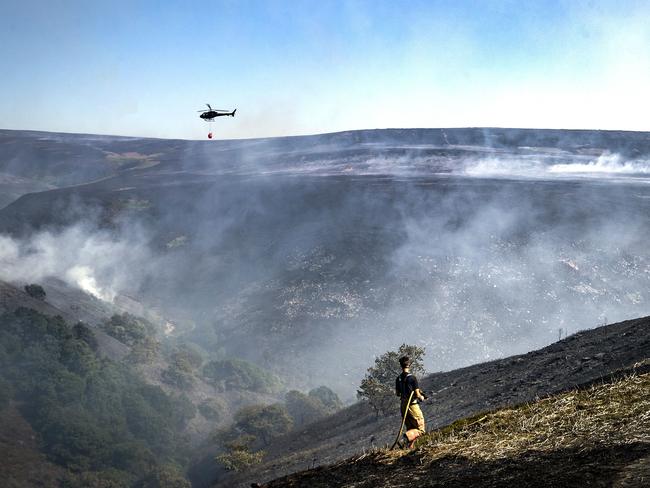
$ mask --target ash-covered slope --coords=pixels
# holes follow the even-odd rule
[[[650,232],[649,133],[499,129],[412,129],[345,132],[303,137],[211,142],[3,132],[13,149],[6,152],[35,170],[55,159],[112,170],[91,175],[96,181],[25,195],[0,211],[0,231],[13,235],[19,260],[42,256],[58,263],[44,270],[81,287],[95,282],[102,296],[130,295],[171,317],[186,339],[230,356],[241,357],[293,378],[297,387],[310,388],[325,382],[349,399],[373,357],[409,339],[427,347],[428,369],[448,369],[538,348],[555,340],[559,328],[567,331],[650,313],[650,262],[645,237]],[[75,282],[68,271],[82,268],[86,274]]]
[[[650,317],[604,326],[578,333],[537,351],[447,372],[433,374],[421,380],[421,387],[430,393],[430,399],[422,406],[428,430],[440,428],[462,418],[472,416],[482,412],[533,401],[538,398],[560,393],[582,385],[607,381],[611,374],[620,370],[629,370],[637,363],[650,357]],[[359,403],[303,430],[278,439],[266,449],[267,455],[262,465],[241,475],[221,478],[214,486],[248,486],[252,482],[261,482],[316,465],[328,465],[349,457],[392,443],[400,422],[397,404],[395,415],[376,419],[373,411],[365,404]],[[343,483],[331,486],[354,486]],[[271,486],[284,486],[280,483]]]

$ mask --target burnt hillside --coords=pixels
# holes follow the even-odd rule
[[[607,379],[613,371],[630,368],[636,363],[650,357],[650,316],[583,331],[537,351],[443,373],[436,373],[422,379],[421,385],[429,393],[429,400],[422,406],[429,430],[440,428],[461,418],[471,416],[481,412],[532,401],[537,398],[560,393],[591,382]],[[327,465],[376,447],[380,447],[392,442],[399,423],[398,414],[377,419],[369,407],[359,403],[321,422],[312,425],[300,432],[279,439],[267,449],[268,454],[261,466],[243,475],[222,478],[215,486],[244,486],[253,481],[261,482],[315,465]]]
[[[633,368],[628,374],[608,382],[599,382],[591,387],[553,396],[517,407],[502,409],[463,420],[421,438],[414,452],[377,450],[334,465],[291,475],[265,484],[265,488],[288,487],[406,487],[415,484],[427,487],[452,487],[471,486],[490,488],[516,486],[565,487],[599,486],[632,487],[646,486],[650,471],[650,424],[647,419],[650,406],[650,374],[639,374],[640,368]]]

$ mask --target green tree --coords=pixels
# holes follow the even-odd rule
[[[50,376],[49,381],[54,388],[56,395],[57,402],[61,405],[68,405],[77,403],[84,395],[86,384],[82,376],[79,375],[64,368],[58,368],[54,370]]]
[[[102,325],[107,334],[128,345],[132,345],[143,340],[149,335],[155,335],[155,327],[147,321],[139,317],[126,313],[114,315]]]
[[[234,417],[234,422],[235,429],[260,439],[264,445],[268,444],[272,438],[288,433],[291,429],[293,424],[290,416],[286,408],[280,404],[267,405],[269,406],[257,405],[244,407],[237,411]]]
[[[24,287],[26,293],[30,296],[36,299],[41,300],[45,300],[46,296],[46,293],[42,286],[37,284],[29,284]]]
[[[189,421],[195,417],[197,413],[197,409],[186,394],[182,393],[176,397],[172,397],[173,419],[175,422],[176,429],[180,430],[184,429]]]
[[[87,325],[82,322],[79,322],[72,327],[72,331],[75,338],[84,342],[94,351],[97,351],[98,347],[98,343],[94,333]]]
[[[326,408],[328,410],[328,414],[334,413],[342,408],[342,403],[338,395],[332,390],[326,386],[322,386],[310,390],[308,394],[310,397],[318,399]]]
[[[175,360],[183,361],[191,366],[192,369],[197,370],[202,366],[203,362],[203,356],[197,347],[191,344],[179,344],[176,348],[171,357]]]
[[[89,347],[87,343],[81,340],[71,339],[62,342],[60,349],[60,362],[66,366],[70,370],[82,376],[86,375],[97,366],[97,358],[95,352]]]
[[[68,472],[61,481],[60,488],[122,488],[133,485],[134,476],[118,469],[109,468],[104,470],[79,473]]]
[[[158,356],[160,349],[160,343],[154,336],[147,336],[132,345],[130,354],[128,356],[128,361],[137,364],[151,364]]]
[[[148,471],[151,467],[156,465],[156,457],[147,446],[145,442],[141,441],[134,441],[130,440],[114,445],[112,449],[111,465],[119,470],[132,473],[143,473]]]
[[[139,488],[191,488],[190,482],[182,475],[181,471],[177,466],[168,464],[159,466],[152,470],[141,482],[136,485]]]
[[[395,380],[401,371],[399,363],[399,358],[405,355],[411,356],[411,372],[418,376],[424,375],[425,371],[422,362],[425,353],[425,349],[412,345],[402,344],[397,351],[389,351],[376,358],[374,365],[369,368],[357,391],[358,398],[366,400],[375,411],[376,415],[385,414],[395,409],[398,399],[395,394]]]
[[[293,420],[294,427],[299,427],[313,422],[327,415],[329,411],[318,398],[304,394],[295,390],[291,390],[285,396],[285,402],[287,410]]]
[[[221,399],[217,398],[210,398],[210,399],[203,401],[198,407],[199,412],[207,419],[212,421],[217,422],[223,417],[227,410],[227,406]]]
[[[142,396],[133,393],[129,395],[123,395],[123,407],[129,429],[136,437],[146,440],[149,445],[158,447],[171,444],[173,437],[173,429],[159,413],[155,406],[147,402]]]
[[[54,407],[48,411],[44,417],[38,420],[37,426],[43,439],[46,452],[61,464],[72,470],[86,471],[96,466],[105,464],[110,457],[111,435],[106,427],[97,424],[90,414],[78,406],[66,408],[58,408]]]
[[[166,383],[183,390],[188,390],[193,386],[196,380],[193,369],[189,363],[182,359],[172,360],[172,363],[162,373],[162,378]]]
[[[265,453],[261,451],[252,452],[251,446],[255,439],[252,435],[244,435],[225,443],[226,451],[215,458],[224,466],[226,470],[233,471],[240,471],[250,466],[261,462]]]
[[[205,379],[218,389],[225,390],[246,390],[264,393],[275,393],[280,389],[281,384],[278,378],[274,375],[260,368],[249,362],[237,359],[209,361],[203,368],[203,375]]]

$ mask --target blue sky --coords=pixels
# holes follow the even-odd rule
[[[487,126],[650,130],[650,1],[513,1],[509,0],[461,1],[300,1],[60,1],[0,0],[0,128],[7,128],[197,139],[204,138],[209,129],[196,112],[207,102],[220,109],[238,108],[237,117],[220,119],[211,126],[217,138],[293,135],[366,128]]]

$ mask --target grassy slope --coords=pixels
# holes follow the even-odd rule
[[[459,421],[426,435],[413,452],[379,450],[334,465],[296,474],[270,482],[266,487],[334,487],[467,486],[485,487],[530,486],[647,486],[650,481],[650,373],[633,375],[612,383],[596,385],[584,390],[576,390],[519,406],[499,410]]]

